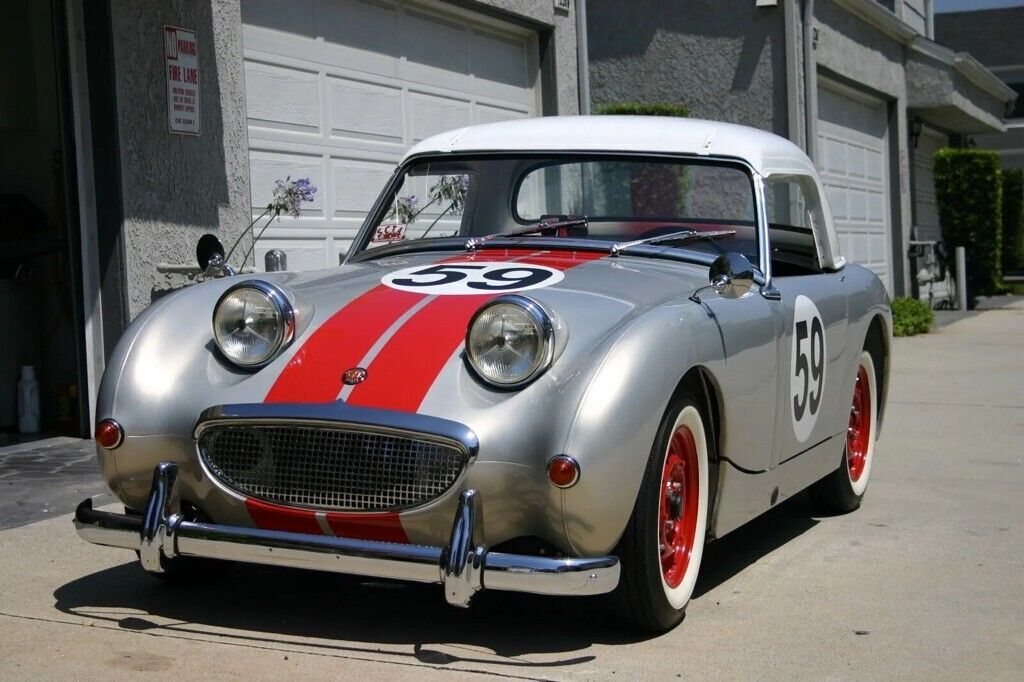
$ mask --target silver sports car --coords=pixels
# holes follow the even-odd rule
[[[609,116],[544,118],[474,126],[431,137],[408,152],[384,187],[340,267],[318,272],[235,275],[216,240],[203,239],[199,257],[211,280],[161,299],[133,322],[108,365],[98,401],[97,448],[105,479],[126,508],[122,515],[79,505],[75,522],[81,537],[93,543],[136,550],[145,570],[169,577],[207,568],[212,558],[441,584],[448,603],[463,607],[482,588],[565,596],[607,594],[630,625],[659,632],[679,622],[692,593],[706,542],[722,536],[807,487],[817,502],[839,512],[858,508],[869,480],[887,389],[891,318],[887,291],[872,271],[844,261],[821,182],[808,158],[793,143],[761,131],[709,121]]]

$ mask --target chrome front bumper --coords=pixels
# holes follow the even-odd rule
[[[163,572],[162,559],[187,556],[291,567],[443,585],[445,597],[451,605],[468,606],[473,595],[482,588],[550,595],[593,595],[611,592],[619,582],[620,568],[617,557],[553,558],[492,552],[479,543],[481,518],[480,497],[474,490],[462,491],[447,547],[402,544],[210,524],[187,521],[180,515],[176,464],[164,462],[155,468],[152,489],[142,518],[93,510],[91,498],[83,501],[76,510],[74,523],[80,537],[95,544],[139,551],[142,567],[153,573]]]

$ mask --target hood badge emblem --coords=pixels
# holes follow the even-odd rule
[[[360,367],[356,367],[347,370],[343,373],[342,378],[344,384],[352,386],[363,382],[367,376],[367,369]]]

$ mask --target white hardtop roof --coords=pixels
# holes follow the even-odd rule
[[[814,166],[801,149],[786,139],[765,131],[739,125],[695,119],[667,117],[606,115],[602,116],[558,116],[531,118],[470,126],[435,135],[414,146],[404,158],[426,153],[505,151],[551,151],[624,152],[686,154],[737,158],[744,160],[762,175],[784,174],[815,175]]]

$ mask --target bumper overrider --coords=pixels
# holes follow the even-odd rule
[[[551,595],[586,596],[611,592],[619,582],[620,568],[617,557],[555,558],[492,552],[479,542],[482,515],[480,494],[470,488],[460,494],[449,543],[445,547],[413,545],[185,521],[180,512],[177,464],[166,462],[155,467],[152,486],[144,514],[140,517],[93,510],[91,498],[83,501],[76,510],[74,523],[80,537],[94,544],[138,551],[143,569],[155,573],[163,572],[163,561],[185,556],[308,569],[443,585],[446,600],[452,605],[466,607],[476,592],[487,589]]]

